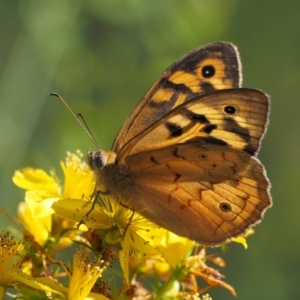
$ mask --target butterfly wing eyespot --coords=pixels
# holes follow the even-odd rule
[[[209,65],[205,66],[202,69],[202,76],[205,78],[209,78],[213,77],[216,73],[216,71],[214,67],[215,66]]]
[[[236,114],[238,110],[236,109],[238,108],[232,105],[227,105],[223,107],[224,114],[225,113],[229,115],[233,115]]]
[[[221,211],[226,212],[230,211],[231,210],[231,206],[227,203],[224,202],[220,204],[220,207]]]

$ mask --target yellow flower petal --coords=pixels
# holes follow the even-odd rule
[[[44,277],[34,278],[24,273],[20,272],[11,272],[11,274],[18,283],[22,283],[34,289],[42,290],[43,291],[50,292],[61,295],[61,296],[65,297],[67,293],[68,289],[59,284],[53,280],[49,277]],[[16,287],[19,285],[15,283]]]
[[[139,233],[145,240],[149,240],[149,242],[156,250],[157,248],[160,253],[174,269],[178,263],[185,257],[195,244],[194,242],[186,238],[178,236],[175,234],[163,228],[156,227],[154,226],[150,232],[145,231]],[[151,235],[151,240],[150,238]]]
[[[34,239],[39,245],[43,246],[48,239],[49,237],[49,232],[51,232],[52,220],[52,216],[48,214],[47,216],[43,217],[35,217],[32,213],[32,212],[29,208],[25,203],[20,203],[19,205],[18,212],[18,216],[21,222],[28,232],[34,236]]]
[[[122,246],[121,250],[119,252],[119,259],[121,267],[123,271],[124,278],[127,284],[130,282],[129,277],[130,272],[129,265],[129,256],[133,256],[135,260],[138,260],[138,254],[137,256],[135,252],[140,251],[143,255],[159,255],[160,253],[149,244],[149,243],[139,236],[135,230],[131,230],[129,224],[129,227],[125,235],[124,240],[121,244]]]
[[[248,229],[244,235],[236,238],[234,238],[230,239],[234,242],[242,244],[246,250],[248,247],[248,246],[246,238],[247,238],[252,235],[254,234],[254,230],[255,229],[252,228]]]
[[[75,222],[79,222],[83,221],[86,226],[90,228],[97,229],[107,229],[112,227],[113,223],[111,217],[104,212],[100,209],[99,205],[95,205],[94,209],[91,211],[92,203],[87,201],[83,199],[63,199],[53,203],[52,207],[57,214],[71,221]]]
[[[14,176],[13,177],[13,182],[18,186],[21,188],[28,190],[42,190],[47,191],[54,194],[58,194],[59,193],[58,189],[58,185],[53,178],[54,177],[49,176],[46,172],[40,169],[26,168],[23,169],[15,172]]]
[[[246,240],[245,237],[238,237],[236,238],[235,238],[230,239],[234,242],[242,244],[246,250],[248,247],[248,245]]]
[[[27,191],[25,195],[25,201],[27,205],[33,216],[33,217],[38,218],[42,218],[53,214],[55,212],[52,208],[52,204],[58,200],[60,200],[59,195],[55,195],[50,193],[45,192],[45,191],[36,190],[34,191]]]

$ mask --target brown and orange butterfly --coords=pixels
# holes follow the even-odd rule
[[[163,73],[151,87],[120,130],[113,144],[112,151],[107,153],[99,149],[95,152],[89,151],[88,157],[90,165],[95,174],[98,194],[113,201],[118,201],[140,213],[153,222],[177,234],[207,245],[218,245],[244,233],[248,228],[260,222],[266,209],[272,204],[269,192],[270,186],[264,168],[256,156],[268,122],[269,106],[269,97],[259,90],[241,88],[242,75],[238,49],[230,43],[221,42],[206,45],[189,53],[177,61]]]

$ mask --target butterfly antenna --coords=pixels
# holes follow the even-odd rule
[[[83,123],[86,131],[88,131],[89,135],[90,136],[97,147],[99,150],[99,146],[98,143],[97,143],[95,138],[90,129],[82,114],[80,112],[79,114],[78,112],[77,117],[79,120],[80,118]]]
[[[99,150],[100,148],[97,142],[96,141],[83,117],[80,113],[77,117],[75,114],[64,99],[58,94],[56,93],[51,93],[50,96],[56,96],[64,105],[69,111],[75,119],[85,132],[95,145]],[[83,122],[83,123],[79,120],[80,117]]]

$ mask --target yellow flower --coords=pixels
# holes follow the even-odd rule
[[[153,245],[162,255],[165,259],[171,266],[171,267],[175,268],[181,260],[185,258],[186,256],[191,250],[195,246],[195,242],[192,241],[184,237],[181,237],[165,229],[161,228],[157,228],[152,230],[153,240]]]
[[[25,201],[35,218],[44,217],[55,212],[51,207],[53,203],[62,198],[79,198],[83,196],[90,197],[93,192],[95,184],[94,179],[94,175],[86,163],[81,161],[83,154],[79,151],[76,152],[78,153],[74,154],[67,152],[66,162],[61,162],[61,165],[65,178],[64,186],[61,186],[54,172],[49,175],[41,169],[26,168],[20,171],[16,171],[13,177],[13,182],[19,187],[27,190],[25,198]]]
[[[135,212],[127,208],[115,201],[110,201],[105,198],[101,198],[95,204],[93,210],[91,210],[92,202],[87,202],[83,199],[66,199],[60,200],[53,204],[53,209],[61,216],[75,222],[84,222],[87,227],[92,229],[105,230],[103,238],[106,242],[112,245],[119,243],[121,244],[119,254],[120,263],[124,273],[125,281],[129,283],[129,261],[130,257],[134,257],[136,261],[140,261],[139,253],[143,253],[143,257],[156,256],[162,256],[172,266],[176,266],[179,261],[184,257],[194,244],[192,241],[178,236],[156,225]]]
[[[104,296],[99,294],[94,293],[90,293],[90,292],[97,280],[97,279],[101,277],[103,272],[106,268],[104,261],[97,257],[94,261],[91,261],[90,257],[85,247],[80,247],[80,250],[74,255],[72,272],[69,286],[67,295],[67,299],[74,300],[89,299],[109,299]]]
[[[1,256],[0,263],[0,298],[2,299],[5,287],[12,285],[15,281],[14,272],[17,271],[24,257],[27,253],[29,246],[28,242],[24,242],[17,240],[11,236],[9,232],[2,231],[0,235],[0,258]]]
[[[54,212],[51,207],[53,202],[57,201],[61,196],[61,187],[52,173],[52,177],[42,170],[41,169],[25,168],[25,169],[16,171],[13,177],[13,182],[19,187],[27,190],[25,196],[25,201],[34,218],[42,218],[49,215],[53,214]]]
[[[83,154],[78,150],[75,155],[67,151],[67,157],[65,163],[61,162],[61,166],[64,172],[65,180],[63,190],[62,198],[81,198],[83,197],[90,198],[93,194],[95,186],[94,174],[91,170],[87,163],[82,161]]]
[[[37,294],[36,290],[44,291],[49,296],[53,294],[57,294],[68,300],[86,300],[90,299],[101,300],[108,300],[110,299],[100,294],[90,292],[97,280],[97,279],[101,277],[104,270],[105,270],[106,266],[100,258],[97,258],[93,261],[91,261],[89,255],[85,247],[81,247],[79,251],[73,256],[73,263],[72,272],[68,274],[70,278],[69,287],[62,286],[62,285],[55,281],[50,277],[42,277],[34,278],[20,272],[15,272],[14,274],[15,286],[25,294],[30,295]]]
[[[76,198],[84,195],[88,196],[92,195],[95,183],[93,173],[85,162],[81,162],[82,153],[77,150],[77,154],[67,153],[67,157],[65,162],[60,162],[65,178],[63,187],[59,182],[54,172],[49,175],[42,170],[38,169],[26,168],[20,171],[16,171],[13,177],[13,182],[18,186],[27,190],[25,196],[25,203],[20,204],[18,214],[19,221],[21,222],[29,234],[34,237],[34,241],[43,247],[52,235],[51,230],[56,236],[56,250],[69,246],[72,242],[70,238],[75,239],[77,229],[72,232],[63,230],[74,227],[74,224],[56,216],[53,217],[54,211],[51,205],[62,198]]]

